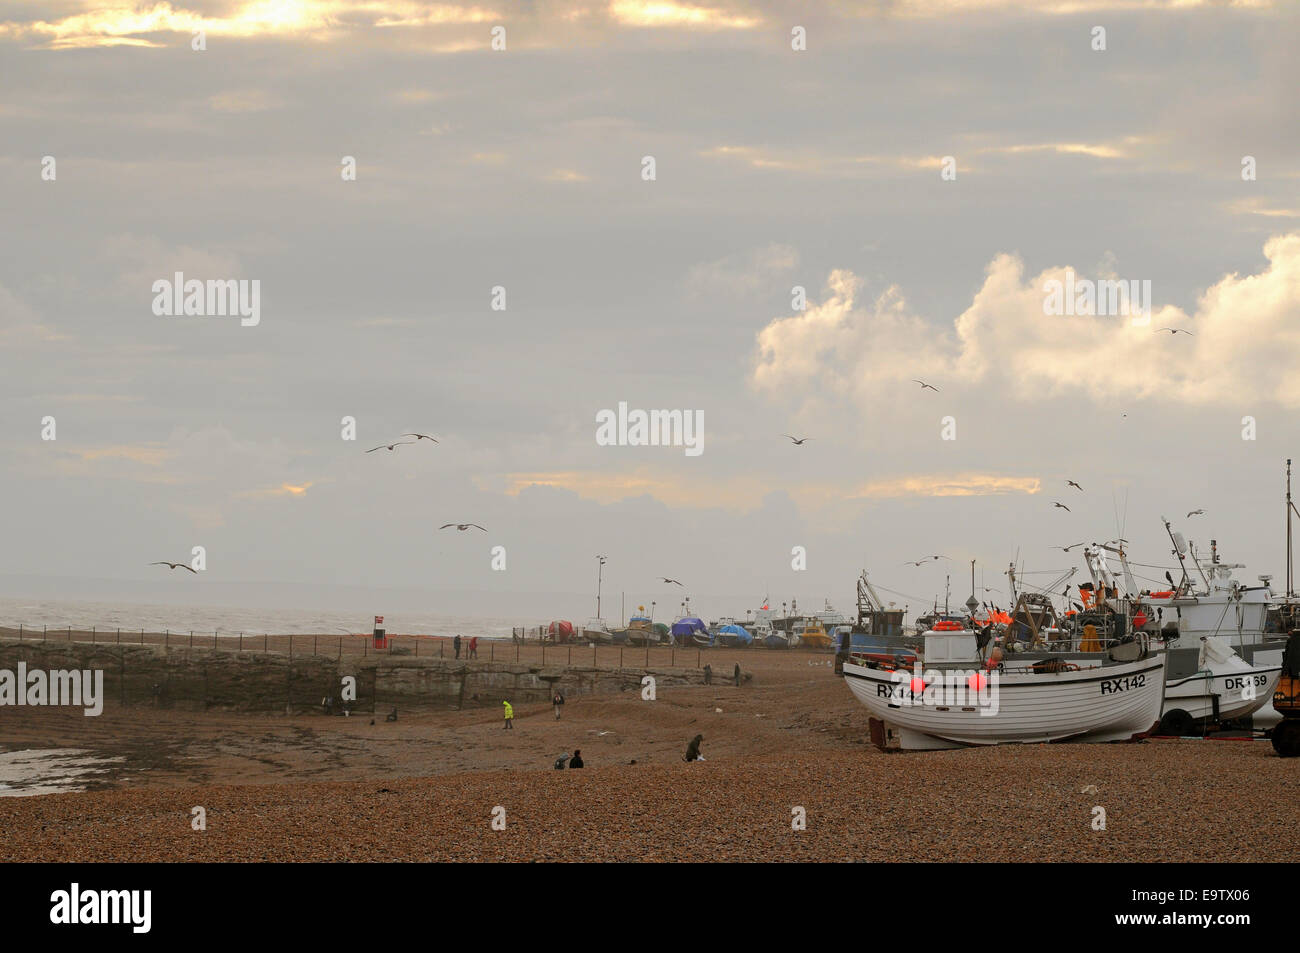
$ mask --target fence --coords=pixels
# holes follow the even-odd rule
[[[614,670],[630,667],[702,667],[707,662],[722,671],[719,666],[732,664],[720,658],[721,650],[674,646],[591,645],[579,642],[560,644],[538,641],[478,638],[477,653],[471,656],[468,638],[462,637],[458,656],[452,637],[424,635],[387,635],[385,647],[375,648],[370,633],[345,635],[315,634],[272,635],[268,634],[181,631],[149,632],[145,630],[30,627],[21,624],[17,627],[0,627],[0,638],[26,640],[131,645],[154,645],[203,648],[240,652],[278,653],[289,656],[365,657],[375,655],[509,662],[586,667]],[[737,662],[752,650],[740,650],[733,653]]]

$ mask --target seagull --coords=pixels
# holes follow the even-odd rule
[[[436,443],[440,442],[436,438],[429,435],[418,433],[406,433],[401,436],[412,436],[417,438],[416,443],[421,439],[426,439]]]
[[[1062,503],[1053,501],[1053,507],[1065,509],[1068,512],[1070,512],[1070,508]]]
[[[1067,486],[1073,486],[1081,492],[1083,491],[1081,486],[1076,482],[1071,480],[1067,480]]]
[[[918,566],[928,561],[935,560],[942,558],[947,558],[949,557],[938,555],[934,555],[929,557],[925,557],[919,560],[906,562],[905,565],[911,565]]]
[[[679,586],[683,586],[684,585],[677,580],[665,577],[661,577],[662,582],[666,584],[675,584]]]
[[[933,390],[937,393],[939,390],[938,388],[923,381],[918,379],[912,379],[912,381],[919,384],[922,390],[928,389]]]
[[[386,449],[390,451],[394,451],[396,446],[401,445],[409,445],[418,441],[400,441],[391,444],[378,446],[365,451],[366,453],[370,453],[380,449]]]
[[[161,561],[152,563],[149,565],[164,565],[168,566],[173,570],[180,568],[185,569],[193,573],[197,574],[196,570],[187,564],[183,563],[178,563]]]
[[[471,527],[486,531],[486,529],[478,524],[472,523],[465,523],[461,524],[455,523],[448,523],[440,527],[440,529],[445,529],[454,527],[459,531],[465,531]]]
[[[796,438],[787,434],[781,435],[784,436],[791,440],[794,445],[799,446],[803,445],[807,440],[814,439],[810,437]]]
[[[1064,552],[1068,552],[1072,549],[1080,545],[1084,545],[1083,541],[1067,546],[1055,546],[1051,548],[1060,549],[1064,551]]]
[[[1189,512],[1188,511],[1187,518],[1189,518],[1195,515],[1205,515],[1205,509],[1197,509]]]
[[[1190,336],[1194,336],[1194,333],[1185,329],[1177,328],[1162,327],[1152,332],[1155,333],[1159,333],[1163,331],[1167,331],[1173,335],[1180,333],[1188,334]]]

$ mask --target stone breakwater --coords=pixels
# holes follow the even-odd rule
[[[362,712],[417,708],[459,708],[549,701],[556,689],[568,696],[640,691],[644,675],[654,676],[657,689],[704,682],[703,672],[695,669],[630,667],[619,669],[474,660],[424,659],[398,656],[344,657],[247,652],[210,648],[0,639],[0,669],[16,670],[20,660],[30,668],[103,670],[105,698],[111,703],[197,710],[214,709],[292,713],[320,711],[322,698],[339,697],[345,677],[355,678],[356,700],[352,710]]]

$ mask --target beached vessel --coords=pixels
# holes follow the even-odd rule
[[[614,644],[614,636],[602,618],[592,618],[583,624],[579,639],[596,644]]]
[[[814,650],[823,650],[832,648],[831,638],[819,620],[814,617],[800,619],[793,622],[791,631],[793,647]]]
[[[1246,662],[1222,639],[1212,636],[1203,636],[1195,671],[1187,675],[1177,670],[1171,671],[1166,684],[1161,731],[1179,735],[1191,733],[1199,722],[1226,722],[1250,717],[1270,702],[1281,672],[1281,662],[1276,666],[1253,665]]]
[[[1160,718],[1166,656],[1139,639],[1097,652],[1020,652],[1004,655],[993,647],[986,658],[975,631],[940,631],[925,636],[924,667],[910,669],[856,655],[843,663],[843,674],[853,694],[870,712],[871,741],[884,750],[927,750],[986,745],[1059,741],[1098,742],[1137,740],[1152,732]]]
[[[742,626],[738,624],[732,619],[723,619],[714,634],[714,643],[731,648],[740,648],[752,646],[754,642],[754,636]]]

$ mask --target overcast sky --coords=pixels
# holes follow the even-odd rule
[[[1125,535],[1138,562],[1169,562],[1160,516],[1249,566],[1244,577],[1284,572],[1283,461],[1300,450],[1300,145],[1297,4],[967,0],[807,3],[549,2],[464,5],[364,0],[169,3],[0,1],[0,487],[0,594],[225,601],[250,591],[293,608],[312,584],[341,591],[428,590],[430,610],[592,615],[597,553],[607,555],[606,592],[675,605],[681,578],[706,618],[792,598],[849,609],[859,570],[911,600],[968,595],[970,559],[996,590],[1011,559],[1044,576],[1082,562],[1050,547]],[[1079,279],[1150,280],[1154,307],[1147,327],[1122,316],[1046,316],[1043,285],[1069,270]],[[596,414],[626,405],[702,413],[704,448],[598,446]],[[261,319],[155,315],[154,281],[187,278],[260,281]],[[202,545],[208,570],[197,577],[145,565]],[[364,453],[410,430],[441,440]],[[437,530],[449,521],[481,523],[489,532]],[[506,571],[492,569],[491,547],[505,547]],[[356,418],[357,440],[341,439],[343,417]],[[793,547],[806,548],[807,570],[791,568]],[[506,310],[492,310],[493,287],[506,288]]]

